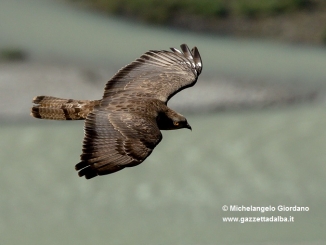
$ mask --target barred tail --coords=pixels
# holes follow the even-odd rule
[[[33,100],[34,105],[31,109],[31,116],[36,118],[56,120],[82,120],[86,118],[89,112],[91,112],[96,105],[100,103],[98,100],[91,101],[87,100],[83,100],[63,99],[50,96],[36,96]]]

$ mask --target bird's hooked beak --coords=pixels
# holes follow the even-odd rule
[[[192,132],[192,128],[191,127],[187,122],[186,127],[186,128],[190,129]]]

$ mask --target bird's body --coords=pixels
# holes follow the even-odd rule
[[[81,162],[76,165],[79,176],[84,176],[88,179],[100,175],[110,174],[126,167],[136,166],[145,160],[162,138],[161,130],[168,130],[184,128],[191,128],[185,117],[167,107],[168,100],[176,93],[183,89],[194,85],[202,69],[202,62],[196,46],[191,52],[184,43],[181,47],[183,52],[172,48],[173,52],[165,51],[149,51],[129,65],[121,69],[106,85],[103,99],[93,101],[83,100],[62,99],[49,96],[38,96],[33,99],[34,105],[31,112],[32,116],[43,119],[62,120],[85,120],[85,137],[83,143],[83,152],[81,156]]]

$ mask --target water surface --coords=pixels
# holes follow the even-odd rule
[[[192,132],[185,130],[164,133],[164,139],[149,158],[138,167],[126,169],[113,175],[87,180],[79,178],[73,168],[81,152],[82,122],[61,122],[39,121],[32,125],[4,125],[0,128],[1,140],[1,168],[0,177],[1,187],[0,208],[1,218],[0,227],[4,244],[87,244],[91,243],[124,244],[259,244],[265,242],[278,241],[280,245],[290,242],[305,241],[310,244],[315,241],[326,240],[324,231],[326,214],[324,207],[326,201],[325,158],[326,134],[324,128],[326,117],[323,108],[302,108],[275,110],[261,112],[223,113],[218,115],[192,116],[188,117],[193,128]],[[222,205],[285,206],[306,206],[310,208],[310,212],[271,212],[263,214],[258,212],[222,212]],[[294,216],[295,223],[223,223],[221,219],[225,216],[263,216]]]

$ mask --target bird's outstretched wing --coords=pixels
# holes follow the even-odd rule
[[[181,44],[181,51],[171,47],[171,51],[148,51],[139,58],[119,71],[106,85],[102,102],[102,106],[108,105],[114,97],[114,95],[119,93],[133,94],[138,97],[142,97],[158,99],[166,103],[176,93],[185,88],[192,86],[196,83],[198,77],[202,70],[202,63],[200,55],[197,48],[195,47],[190,51],[186,44]]]
[[[112,112],[100,109],[92,112],[87,116],[85,124],[85,137],[83,143],[83,152],[81,156],[81,162],[76,165],[76,168],[79,172],[79,176],[84,176],[88,179],[99,175],[103,175],[115,172],[127,167],[138,165],[148,157],[157,144],[161,141],[162,137],[161,133],[155,121],[136,114],[132,114],[123,111],[117,112]]]
[[[138,108],[142,102],[149,99],[157,99],[166,103],[174,94],[183,89],[194,85],[202,69],[202,63],[200,55],[196,46],[190,51],[187,45],[183,44],[180,51],[171,47],[171,51],[150,51],[144,54],[138,59],[120,70],[106,85],[103,98],[95,108],[87,116],[85,124],[85,136],[83,144],[83,152],[81,156],[81,162],[76,165],[76,168],[79,172],[79,176],[84,176],[88,179],[99,175],[103,175],[115,172],[127,167],[138,165],[147,158],[155,147],[161,141],[162,136],[157,124],[155,117],[151,117],[146,114],[146,108],[143,108],[144,114],[140,114],[135,112],[132,107]],[[130,104],[132,99],[136,99],[140,104]]]

